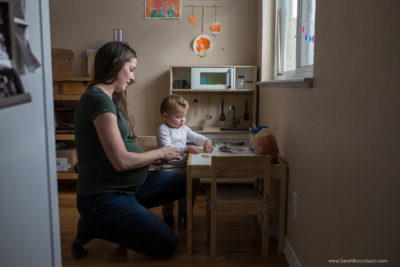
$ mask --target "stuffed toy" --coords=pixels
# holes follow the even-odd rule
[[[279,163],[278,156],[279,158],[279,149],[275,138],[273,134],[266,128],[262,128],[255,136],[255,155],[270,155],[271,157],[271,163]]]

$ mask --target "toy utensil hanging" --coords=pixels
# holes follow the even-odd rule
[[[205,8],[203,4],[202,9],[202,34],[195,38],[195,39],[193,42],[193,49],[196,55],[201,56],[201,57],[206,55],[207,52],[211,51],[213,45],[212,43],[212,39],[208,36],[204,34],[204,26]]]
[[[196,96],[195,97],[193,101],[194,111],[194,117],[197,117],[197,114],[198,100]]]
[[[207,114],[205,116],[206,119],[208,120],[212,119],[212,116],[213,115],[209,114],[209,96],[208,94],[207,107]]]
[[[194,7],[192,4],[192,14],[188,19],[189,24],[193,25],[197,24],[198,20],[198,19],[194,14]]]
[[[210,27],[209,29],[213,35],[217,35],[221,32],[222,28],[222,24],[218,22],[217,21],[217,7],[216,5],[214,6],[215,10],[215,17],[214,22]]]
[[[222,121],[225,121],[224,106],[224,101],[222,96],[221,105],[221,110],[220,119],[218,120]]]
[[[248,101],[246,96],[245,107],[244,120],[247,121],[249,120],[248,107]]]

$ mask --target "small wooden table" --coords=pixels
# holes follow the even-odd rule
[[[192,205],[192,178],[211,178],[211,156],[225,156],[234,155],[253,156],[254,154],[247,149],[242,149],[237,153],[231,153],[221,152],[216,150],[209,154],[202,153],[198,154],[189,154],[188,158],[187,173],[187,250],[188,254],[192,254],[192,218],[193,214]],[[280,160],[279,164],[271,164],[271,179],[276,179],[280,180],[280,192],[279,215],[278,251],[278,253],[283,253],[284,240],[286,216],[286,206],[287,192],[286,188],[287,184],[287,164]]]

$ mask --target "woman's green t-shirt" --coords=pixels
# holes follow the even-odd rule
[[[112,165],[103,148],[98,137],[93,121],[98,114],[105,112],[111,112],[116,116],[119,130],[127,151],[139,153],[143,152],[140,148],[133,140],[129,138],[129,125],[124,117],[116,108],[110,97],[103,92],[100,88],[94,87],[89,87],[78,102],[75,112],[75,134],[78,157],[78,195],[86,195],[103,193],[122,192],[129,194],[134,194],[145,181],[148,173],[148,166],[143,167],[138,169],[121,172],[117,172]]]

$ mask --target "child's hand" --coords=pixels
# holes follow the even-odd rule
[[[203,147],[203,152],[207,153],[211,153],[213,150],[213,146],[211,140],[206,140]]]
[[[186,146],[184,150],[184,152],[189,153],[195,154],[199,154],[200,152],[200,151],[197,147],[193,146]]]

